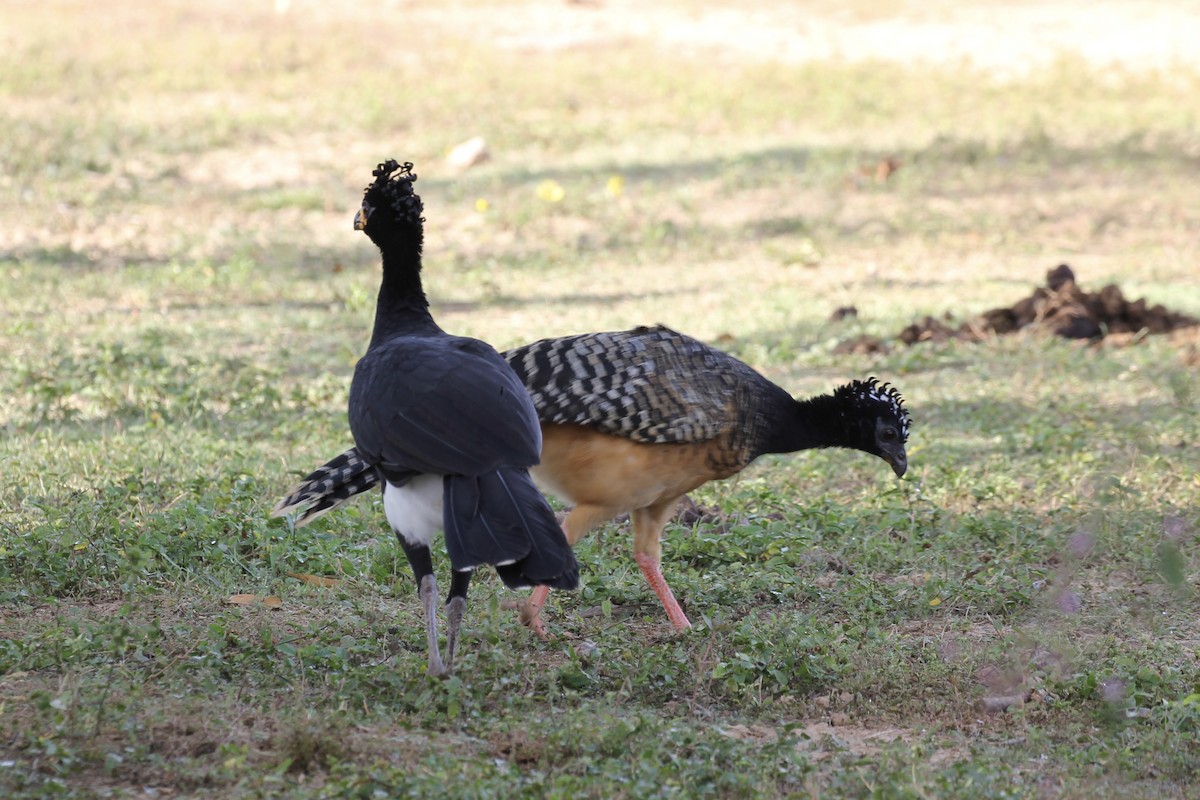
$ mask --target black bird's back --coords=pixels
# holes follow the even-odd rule
[[[387,492],[403,492],[416,475],[442,475],[442,493],[416,502],[441,502],[442,530],[453,569],[461,571],[492,563],[510,589],[538,584],[573,590],[578,584],[578,566],[550,506],[537,491],[527,470],[540,460],[541,434],[536,412],[527,391],[497,351],[479,340],[432,331],[395,336],[373,344],[356,368],[350,394],[349,419],[358,450],[385,480],[385,510],[402,504],[389,504]],[[420,523],[406,530],[406,520],[388,517],[394,528],[408,541],[427,545],[430,533]]]
[[[358,363],[350,391],[349,421],[358,450],[389,479],[402,481],[407,473],[479,475],[504,467],[528,468],[538,462],[541,444],[539,423],[528,393],[497,351],[479,340],[439,333],[397,336],[373,346]]]

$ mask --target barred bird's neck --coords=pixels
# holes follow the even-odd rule
[[[790,453],[808,449],[842,447],[861,449],[859,443],[860,435],[859,428],[850,417],[846,406],[831,395],[819,395],[803,400],[794,399],[780,388],[778,394],[773,394],[769,399],[765,416],[770,420],[769,427],[760,442],[760,453]]]

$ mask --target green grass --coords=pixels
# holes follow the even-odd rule
[[[1107,283],[1200,317],[1197,74],[1103,70],[1069,59],[1020,79],[932,66],[728,61],[629,41],[539,53],[482,45],[464,28],[354,10],[332,16],[121,5],[78,25],[79,5],[45,2],[16,8],[0,66],[0,432],[0,792],[9,797],[183,796],[723,797],[1191,797],[1200,783],[1200,670],[1196,640],[1200,472],[1196,338],[1149,337],[1132,346],[1088,346],[1029,336],[840,356],[834,346],[860,333],[888,337],[924,314],[966,316],[1022,297],[1058,262],[1069,261],[1087,288]],[[862,454],[823,452],[764,459],[736,479],[697,492],[726,521],[666,530],[665,572],[697,628],[676,637],[632,561],[627,527],[610,523],[580,545],[583,589],[550,598],[551,640],[533,638],[503,604],[514,597],[489,573],[476,580],[456,678],[427,679],[416,592],[374,495],[298,531],[266,514],[297,477],[350,444],[343,411],[351,371],[368,335],[378,277],[376,255],[349,223],[372,165],[388,155],[416,161],[427,215],[427,287],[443,326],[505,347],[548,335],[662,322],[720,344],[799,395],[824,391],[846,378],[879,375],[901,386],[916,418],[905,481]],[[458,178],[441,166],[444,150],[476,133],[487,136],[493,159]],[[237,592],[280,597],[280,609],[226,604]],[[335,588],[310,587],[289,572],[339,578]],[[832,309],[849,303],[859,317],[830,323]],[[561,201],[540,199],[542,181],[562,187]],[[886,181],[873,176],[885,158],[901,164]]]

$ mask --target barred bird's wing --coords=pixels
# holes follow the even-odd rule
[[[542,340],[507,351],[504,357],[528,389],[542,424],[570,424],[583,426],[644,443],[693,443],[713,439],[729,431],[736,424],[738,399],[764,378],[744,363],[693,338],[660,326],[613,332],[595,333]]]

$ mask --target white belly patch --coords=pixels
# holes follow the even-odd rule
[[[397,487],[389,483],[385,485],[383,497],[385,514],[389,523],[408,543],[428,546],[434,535],[442,531],[443,525],[443,475],[424,474],[416,477],[402,487]]]

